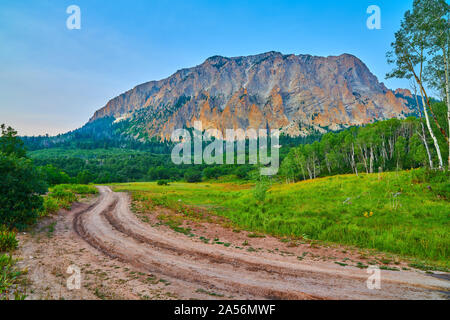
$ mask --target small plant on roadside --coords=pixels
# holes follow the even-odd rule
[[[255,233],[251,233],[247,235],[249,238],[264,238],[267,236]]]
[[[12,299],[19,300],[24,300],[26,297],[26,295],[19,291],[18,287],[20,278],[24,273],[15,266],[16,260],[10,255],[4,254],[0,256],[0,300],[8,300]]]
[[[58,212],[59,208],[60,208],[58,202],[55,198],[47,196],[47,197],[44,198],[43,209],[43,210],[39,212],[39,216],[41,217],[45,217],[47,216],[55,213]]]
[[[16,249],[18,245],[18,242],[16,238],[16,233],[13,231],[9,231],[6,227],[2,226],[0,226],[0,252],[3,252],[12,251]]]
[[[93,186],[86,185],[68,184],[61,184],[50,188],[49,193],[44,198],[43,207],[39,214],[40,217],[45,217],[58,212],[62,208],[70,210],[72,203],[78,201],[78,195],[84,196],[86,195],[97,194],[98,190]]]

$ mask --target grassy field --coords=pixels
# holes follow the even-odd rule
[[[260,195],[262,191],[250,184],[216,183],[172,183],[168,186],[159,186],[155,183],[135,183],[115,185],[115,191],[130,191],[135,201],[148,208],[159,205],[179,210],[195,207],[229,219],[231,226],[255,232],[267,233],[277,236],[319,240],[373,249],[415,258],[447,267],[449,266],[450,222],[450,186],[448,174],[431,174],[421,170],[407,171],[357,176],[347,175],[324,178],[292,184],[272,184],[263,201]]]

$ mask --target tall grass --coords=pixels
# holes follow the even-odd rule
[[[16,233],[13,231],[8,230],[5,226],[0,226],[0,252],[5,252],[12,251],[16,249],[18,245],[18,242],[16,238]]]
[[[40,214],[41,217],[47,216],[53,214],[57,212],[62,208],[69,210],[74,202],[78,201],[80,195],[96,194],[99,191],[93,186],[86,185],[68,184],[62,184],[54,187],[50,189],[48,194],[44,198],[44,207]]]
[[[19,284],[20,276],[24,274],[24,271],[19,270],[15,267],[16,261],[10,255],[4,254],[0,256],[0,300],[8,300],[12,298],[16,300],[24,300],[27,296],[21,292],[22,291],[18,288]]]

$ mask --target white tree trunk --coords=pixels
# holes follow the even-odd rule
[[[369,170],[367,164],[367,159],[365,153],[366,148],[364,148],[364,152],[361,146],[360,147],[361,152],[363,159],[364,164],[366,171],[366,173],[369,174]]]
[[[416,104],[420,113],[420,121],[422,132],[422,134],[418,133],[421,138],[423,142],[426,149],[427,154],[429,161],[430,169],[433,169],[433,162],[432,158],[427,141],[426,133],[424,127],[422,120],[422,115],[421,115],[419,102],[417,96],[417,88],[413,82],[412,84],[412,88],[414,92],[414,96],[415,98]]]
[[[370,173],[373,173],[373,169],[374,157],[373,148],[371,145],[370,150]]]
[[[426,137],[426,135],[423,123],[421,120],[422,136],[420,133],[419,136],[421,137],[426,149],[427,155],[429,160],[430,168],[431,169],[433,169],[433,162],[428,145]]]
[[[421,90],[421,94],[424,112],[426,121],[427,127],[432,138],[435,146],[439,161],[439,168],[442,169],[443,167],[443,162],[441,153],[439,145],[437,139],[432,130],[429,119],[428,113],[426,109],[426,105],[423,93]]]
[[[352,165],[354,168],[356,175],[357,176],[358,176],[358,172],[357,165],[355,162],[355,158],[354,143],[352,143],[352,158],[351,156]]]

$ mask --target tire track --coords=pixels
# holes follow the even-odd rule
[[[145,250],[136,255],[110,244],[110,239],[100,238],[101,232],[92,228],[92,225],[89,220],[89,215],[96,218],[96,222],[100,222],[99,218],[104,218],[105,213],[114,211],[118,202],[117,196],[109,197],[102,196],[93,206],[79,213],[74,217],[73,224],[75,230],[79,236],[100,252],[109,257],[132,265],[137,268],[167,276],[173,279],[185,281],[198,285],[219,290],[223,292],[246,294],[253,298],[282,299],[317,299],[317,297],[300,292],[285,290],[277,290],[274,282],[271,286],[257,285],[252,285],[249,281],[239,282],[233,281],[229,269],[221,275],[216,274],[212,267],[191,265],[193,261],[182,262],[178,261],[174,264],[167,261],[180,259],[172,253],[168,256],[154,251],[160,249],[156,247],[153,251]],[[128,244],[132,244],[133,240],[136,244],[142,244],[127,236]],[[111,233],[115,233],[113,226],[109,225]],[[120,238],[116,231],[115,238]],[[126,242],[124,237],[121,241]],[[159,259],[154,259],[157,255]],[[104,222],[108,222],[105,218]]]
[[[212,246],[188,241],[158,230],[140,222],[129,209],[129,199],[125,194],[113,193],[108,187],[99,187],[100,196],[96,202],[85,210],[76,214],[73,220],[73,227],[76,233],[93,247],[108,257],[130,264],[140,269],[165,275],[181,285],[188,286],[213,288],[229,294],[240,294],[250,299],[260,298],[273,299],[298,299],[349,298],[364,299],[397,298],[425,298],[436,295],[435,290],[442,289],[443,281],[415,275],[413,280],[409,274],[398,279],[386,277],[383,284],[386,289],[381,292],[367,289],[364,285],[368,275],[363,271],[345,271],[322,266],[305,265],[268,257],[233,252],[232,249],[218,249],[214,246],[214,252],[210,251]]]

